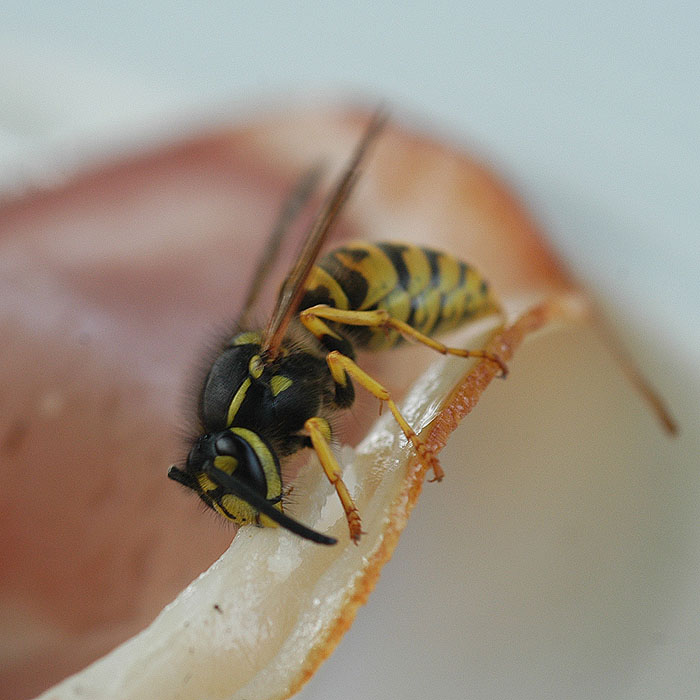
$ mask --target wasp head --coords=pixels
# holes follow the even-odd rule
[[[240,428],[233,428],[198,436],[188,455],[184,470],[172,466],[168,473],[170,478],[194,490],[207,505],[223,516],[240,524],[254,523],[263,525],[274,524],[261,521],[259,510],[244,495],[254,494],[253,498],[256,502],[261,499],[273,506],[281,501],[281,483],[278,464],[272,452],[254,432]]]
[[[195,491],[206,504],[221,515],[241,525],[252,523],[262,526],[273,527],[280,525],[308,539],[324,544],[334,544],[336,540],[311,530],[282,512],[282,485],[279,463],[273,451],[258,435],[249,429],[234,427],[221,431],[200,435],[189,452],[184,470],[173,465],[167,473],[170,478]]]

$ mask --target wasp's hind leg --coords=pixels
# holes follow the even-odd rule
[[[419,342],[443,354],[449,354],[466,358],[481,358],[486,359],[498,365],[501,371],[501,376],[505,377],[508,373],[508,369],[504,361],[496,355],[483,350],[470,350],[450,347],[420,332],[404,322],[394,318],[384,309],[379,309],[368,311],[352,311],[334,308],[324,304],[320,304],[303,310],[300,314],[300,318],[303,324],[327,346],[341,337],[326,324],[324,320],[340,324],[375,328],[394,329],[407,339]]]
[[[319,417],[312,417],[305,422],[305,428],[308,433],[313,447],[318,457],[325,474],[335,489],[345,512],[348,523],[351,538],[356,545],[358,543],[362,534],[361,521],[358,509],[342,479],[342,473],[339,465],[330,447],[331,430],[327,421]]]

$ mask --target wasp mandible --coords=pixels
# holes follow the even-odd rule
[[[362,533],[360,514],[342,478],[341,470],[332,450],[331,414],[354,404],[354,382],[386,404],[423,463],[432,470],[435,481],[444,475],[437,459],[403,417],[391,395],[382,384],[362,370],[355,361],[355,348],[375,350],[395,346],[402,338],[420,342],[444,354],[488,359],[498,364],[504,377],[508,369],[498,357],[481,350],[452,349],[432,337],[479,317],[503,313],[485,281],[474,268],[446,254],[413,245],[398,243],[353,243],[332,251],[318,261],[320,250],[359,176],[359,166],[387,119],[380,110],[373,117],[346,168],[311,225],[296,263],[281,287],[275,312],[264,330],[242,330],[231,336],[220,350],[206,376],[199,395],[198,410],[199,432],[182,468],[171,467],[167,476],[195,491],[206,504],[221,515],[241,525],[280,526],[316,543],[335,544],[337,540],[306,526],[284,513],[282,466],[287,458],[304,448],[313,448],[344,509],[352,541],[358,542]],[[313,176],[293,198],[292,212],[308,198],[313,186]],[[273,237],[279,238],[292,214],[288,206]]]

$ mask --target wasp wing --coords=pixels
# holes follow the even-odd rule
[[[370,146],[380,133],[386,121],[386,114],[380,108],[374,114],[342,175],[326,199],[308,232],[301,251],[293,268],[281,287],[276,308],[263,336],[262,350],[269,359],[276,357],[290,321],[296,313],[304,292],[305,284],[331,226],[335,221],[347,200],[358,177],[360,164]]]
[[[291,225],[310,200],[316,190],[324,170],[321,165],[316,165],[303,174],[286,199],[280,211],[265,248],[265,254],[260,258],[247,293],[238,322],[239,328],[247,328],[250,324],[249,315],[279,255],[282,243]]]

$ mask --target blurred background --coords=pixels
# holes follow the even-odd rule
[[[198,119],[229,120],[267,103],[313,95],[383,100],[396,111],[476,149],[503,171],[531,205],[574,267],[596,286],[614,286],[617,301],[642,320],[662,314],[688,348],[698,347],[700,297],[698,215],[700,92],[699,11],[695,3],[594,2],[579,10],[563,10],[559,3],[430,3],[398,8],[391,2],[326,3],[322,2],[278,2],[266,7],[240,2],[174,3],[17,2],[5,0],[0,35],[0,161],[4,178],[41,174],[44,160],[56,146],[73,153],[128,145],[135,138],[172,134],[173,129]]]
[[[591,2],[573,11],[556,2],[434,2],[404,6],[387,1],[246,3],[215,1],[183,4],[166,1],[105,3],[4,0],[0,38],[0,187],[9,192],[91,158],[133,150],[209,123],[231,122],[288,99],[383,101],[399,117],[474,151],[501,172],[526,202],[576,275],[595,291],[611,318],[624,321],[629,339],[652,338],[651,368],[672,365],[674,377],[685,377],[685,405],[695,407],[684,430],[696,433],[700,310],[700,130],[700,11],[696,3]],[[678,666],[655,659],[612,697],[651,697],[663,687],[665,697],[697,697],[697,658],[690,664],[691,635],[671,637],[661,659],[676,659]],[[352,679],[353,648],[360,648],[370,629],[367,608],[341,649],[299,697],[345,697],[334,678]],[[498,697],[498,683],[485,683],[475,697]],[[697,596],[680,615],[697,619]],[[682,679],[671,694],[663,678]]]

